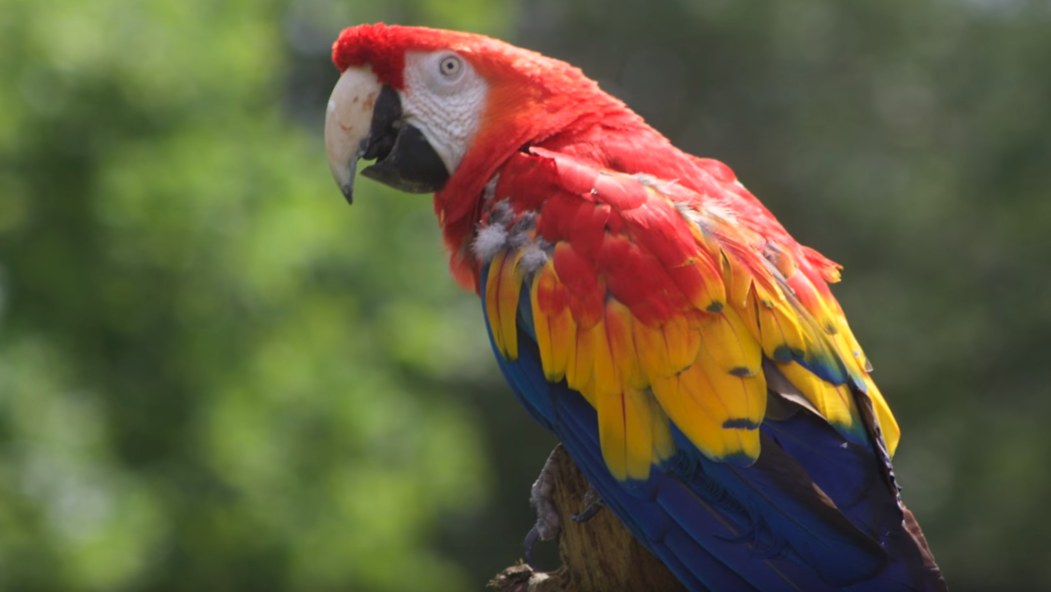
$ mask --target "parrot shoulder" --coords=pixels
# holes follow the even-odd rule
[[[874,435],[856,401],[855,390],[867,398],[891,454],[898,440],[897,424],[869,374],[866,360],[826,282],[831,263],[793,241],[753,197],[721,166],[707,162],[704,183],[605,169],[588,160],[536,146],[515,154],[498,172],[483,195],[482,214],[472,248],[486,274],[485,293],[487,316],[499,353],[510,361],[518,356],[517,330],[525,330],[536,342],[546,378],[553,383],[564,380],[597,410],[604,458],[617,478],[642,479],[674,453],[673,427],[710,459],[748,466],[759,457],[759,427],[766,413],[768,387],[807,406],[853,442],[866,445]],[[689,186],[705,186],[702,194]]]

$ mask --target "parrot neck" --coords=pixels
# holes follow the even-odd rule
[[[500,95],[525,92],[519,87],[497,88],[494,103],[517,106],[486,113],[485,121],[460,165],[442,190],[435,194],[434,205],[450,256],[450,269],[460,286],[478,292],[480,267],[470,248],[481,219],[484,188],[516,152],[535,147],[568,155],[603,170],[629,174],[643,173],[667,181],[674,181],[697,193],[701,200],[707,195],[734,194],[735,200],[727,205],[743,218],[752,217],[758,225],[780,236],[784,233],[770,212],[739,184],[729,167],[716,161],[694,157],[673,146],[670,141],[617,99],[590,87],[575,93],[570,91],[558,95],[549,88],[525,101],[508,99]]]
[[[434,195],[434,205],[446,246],[450,253],[450,270],[459,284],[466,289],[478,291],[480,269],[470,247],[482,214],[483,193],[486,185],[514,153],[534,146],[572,153],[606,169],[617,159],[606,152],[605,147],[631,145],[631,138],[647,138],[667,149],[677,152],[667,141],[620,101],[604,93],[554,93],[550,91],[537,94],[528,101],[503,102],[500,93],[512,94],[521,91],[521,87],[497,88],[495,104],[516,104],[516,108],[495,110],[486,114],[485,121],[461,163],[444,188]],[[609,142],[618,135],[621,139]]]

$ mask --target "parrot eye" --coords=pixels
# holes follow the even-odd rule
[[[442,75],[448,78],[454,78],[462,71],[462,63],[459,57],[455,56],[447,56],[442,59],[439,64],[439,69]]]
[[[406,86],[419,92],[427,91],[438,96],[447,97],[457,96],[470,89],[482,84],[470,62],[454,51],[444,50],[428,53],[406,52]]]

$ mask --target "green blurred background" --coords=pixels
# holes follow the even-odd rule
[[[485,32],[575,63],[687,150],[726,161],[799,239],[845,265],[845,281],[835,289],[904,428],[897,466],[905,490],[955,591],[1051,589],[1051,388],[1051,2],[1022,0],[838,1],[623,0],[241,0],[0,0],[0,591],[353,591],[474,590],[519,556],[519,544],[531,522],[527,489],[553,443],[516,405],[491,358],[477,302],[449,279],[429,198],[396,194],[365,180],[349,210],[329,176],[321,136],[325,100],[338,75],[329,62],[329,46],[343,26],[379,20]]]

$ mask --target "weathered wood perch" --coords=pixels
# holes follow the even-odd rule
[[[555,572],[538,572],[523,563],[505,569],[489,583],[489,587],[501,592],[686,592],[684,588],[660,561],[640,545],[610,510],[604,509],[585,523],[576,523],[571,518],[573,514],[582,512],[589,504],[584,500],[590,485],[560,444],[553,453],[556,463],[554,501],[562,527],[559,544],[562,567]]]

